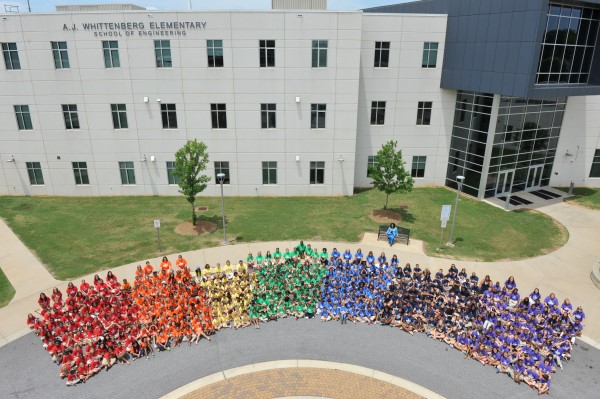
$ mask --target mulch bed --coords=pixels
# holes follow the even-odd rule
[[[214,223],[206,221],[197,221],[195,226],[190,222],[184,222],[178,225],[175,229],[175,233],[182,235],[199,235],[216,231],[218,226]]]

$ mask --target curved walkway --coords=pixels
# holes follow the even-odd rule
[[[255,397],[266,394],[269,398],[282,397],[320,397],[353,399],[357,397],[370,398],[427,399],[444,399],[444,397],[428,389],[398,377],[375,370],[343,363],[298,359],[259,363],[227,370],[204,377],[165,395],[160,399],[193,399],[210,398],[233,399]]]
[[[488,274],[495,280],[503,281],[510,275],[514,275],[521,293],[528,294],[537,286],[544,295],[554,291],[559,299],[569,298],[573,304],[583,306],[587,316],[585,331],[587,342],[599,346],[600,338],[600,291],[595,287],[590,278],[591,265],[600,259],[600,212],[563,202],[537,209],[559,221],[568,229],[570,236],[566,245],[547,255],[518,261],[492,262],[456,261],[428,256],[424,254],[421,240],[412,240],[410,245],[397,244],[391,250],[385,241],[377,241],[376,234],[366,233],[360,243],[321,242],[306,240],[316,248],[337,248],[342,251],[348,247],[355,249],[359,247],[364,251],[396,253],[402,262],[418,263],[434,271],[440,268],[447,269],[451,263],[456,263],[459,268],[465,267],[469,272],[474,271],[481,276]],[[42,265],[10,230],[0,219],[0,265],[17,291],[12,302],[0,310],[0,347],[28,332],[24,317],[36,307],[39,293],[57,286],[64,291],[67,283],[55,280]],[[234,263],[246,257],[249,252],[272,250],[278,246],[281,250],[295,246],[298,242],[274,241],[275,242],[246,243],[228,246],[202,249],[183,253],[191,267],[230,260]],[[113,268],[113,272],[120,278],[133,279],[136,265],[143,262],[134,263]],[[160,258],[149,259],[157,266]],[[82,277],[92,281],[93,274]],[[460,230],[460,219],[456,227]],[[170,254],[173,260],[177,254]]]

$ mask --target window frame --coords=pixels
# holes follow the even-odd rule
[[[596,149],[595,151],[590,170],[589,178],[600,178],[600,149]]]
[[[30,185],[34,186],[35,185],[45,185],[42,168],[40,162],[26,162],[26,167],[30,181]]]
[[[326,129],[326,118],[327,104],[321,103],[315,103],[311,105],[311,129]]]
[[[277,161],[262,161],[262,185],[277,185]]]
[[[104,60],[105,68],[121,68],[120,61],[120,56],[119,52],[118,41],[114,40],[102,40],[102,47]],[[112,47],[114,43],[115,47]]]
[[[421,126],[431,126],[432,108],[433,101],[419,101],[418,104],[416,125]]]
[[[276,46],[276,40],[266,39],[260,39],[259,42],[259,67],[264,68],[270,68],[276,66],[276,56],[275,52]]]
[[[389,67],[389,59],[391,42],[387,41],[388,42],[380,41],[375,41],[374,68],[385,68]]]
[[[180,180],[178,177],[173,174],[174,168],[175,170],[176,162],[174,161],[166,161],[167,181],[169,185],[178,185]]]
[[[31,115],[29,105],[14,105],[13,107],[15,112],[15,116],[17,121],[18,130],[33,130]],[[26,107],[26,110],[23,108]]]
[[[62,109],[63,117],[65,124],[65,130],[77,130],[81,128],[79,119],[78,114],[77,104],[61,104]]]
[[[113,124],[113,129],[117,130],[128,129],[128,124],[126,104],[110,104],[111,109],[111,113]]]
[[[207,39],[206,43],[207,49],[207,60],[209,68],[217,68],[224,67],[224,56],[223,39]],[[221,54],[215,54],[220,53]]]
[[[215,183],[220,186],[220,182],[217,176],[217,174],[222,173],[226,174],[225,175],[223,183],[225,185],[230,185],[231,183],[230,168],[229,161],[214,161],[213,163],[215,179]]]
[[[424,42],[423,46],[422,63],[422,68],[432,69],[437,68],[437,58],[439,50],[439,42]],[[432,48],[433,46],[434,44],[435,48]],[[433,53],[433,58],[432,56]]]
[[[21,66],[20,61],[17,44],[16,42],[2,42],[1,45],[5,66],[6,70],[21,70]]]
[[[276,129],[276,112],[277,112],[275,103],[261,103],[261,129]]]
[[[312,161],[310,162],[309,185],[325,185],[325,161]]]
[[[378,164],[375,159],[376,159],[376,155],[369,155],[367,158],[367,178],[369,178],[371,177],[370,166],[376,167]]]
[[[328,40],[312,40],[312,45],[311,47],[312,53],[311,59],[312,57],[312,68],[326,68],[328,60]]]
[[[136,185],[135,169],[135,165],[133,161],[119,161],[119,168],[121,180],[121,185]]]
[[[90,185],[89,176],[87,165],[87,162],[83,162],[73,161],[72,166],[74,174],[75,182],[76,185]]]
[[[169,39],[154,39],[155,60],[156,68],[173,68],[172,55],[171,45]]]
[[[211,115],[211,123],[212,129],[227,129],[227,112],[225,103],[210,103]]]
[[[68,46],[66,41],[51,41],[51,46],[54,63],[55,69],[59,70],[60,69],[70,69],[70,65],[68,53]]]
[[[413,156],[412,158],[411,171],[411,177],[416,178],[424,178],[425,176],[426,164],[427,156]]]
[[[177,112],[176,107],[176,103],[161,103],[160,105],[162,126],[163,130],[173,130],[178,129]]]
[[[370,124],[373,126],[381,125],[385,125],[385,123],[386,101],[371,101],[371,111]]]

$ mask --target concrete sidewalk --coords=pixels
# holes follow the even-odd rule
[[[582,306],[587,316],[584,332],[588,338],[588,343],[595,344],[600,341],[600,291],[595,287],[590,278],[591,265],[600,259],[600,212],[565,203],[558,203],[538,210],[554,218],[569,230],[570,236],[566,245],[547,255],[514,262],[473,262],[431,257],[424,254],[422,241],[412,239],[409,245],[397,244],[391,249],[386,241],[377,241],[377,234],[366,233],[360,243],[323,242],[305,240],[316,249],[327,248],[330,252],[334,246],[342,252],[348,247],[354,252],[359,247],[366,254],[371,250],[378,256],[383,250],[388,257],[395,253],[402,262],[419,263],[422,268],[427,267],[434,272],[440,268],[447,270],[453,262],[459,269],[465,267],[468,272],[475,271],[481,278],[487,274],[502,283],[511,275],[515,276],[520,292],[525,296],[538,287],[544,297],[553,291],[561,301],[568,297],[575,306]],[[1,265],[17,292],[12,302],[0,310],[0,346],[5,344],[29,332],[25,324],[26,315],[36,309],[39,292],[51,290],[55,285],[64,291],[68,283],[56,281],[8,228],[2,221],[0,225],[0,253],[5,254],[0,259]],[[296,241],[275,241],[271,242],[249,243],[203,249],[182,253],[191,268],[219,262],[223,265],[227,259],[235,264],[252,252],[255,256],[259,249],[264,253],[269,249],[272,253],[278,246],[282,252],[297,245]],[[113,273],[119,278],[133,279],[136,265],[146,263],[144,259],[137,262],[113,268]],[[148,259],[157,268],[161,258]],[[167,254],[173,264],[178,254]],[[92,282],[95,273],[82,278]]]

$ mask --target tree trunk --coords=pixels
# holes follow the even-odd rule
[[[386,201],[384,206],[384,210],[387,210],[388,202],[389,194],[386,193]]]
[[[192,223],[194,227],[196,225],[196,221],[197,217],[196,215],[194,202],[191,202],[192,210]]]

